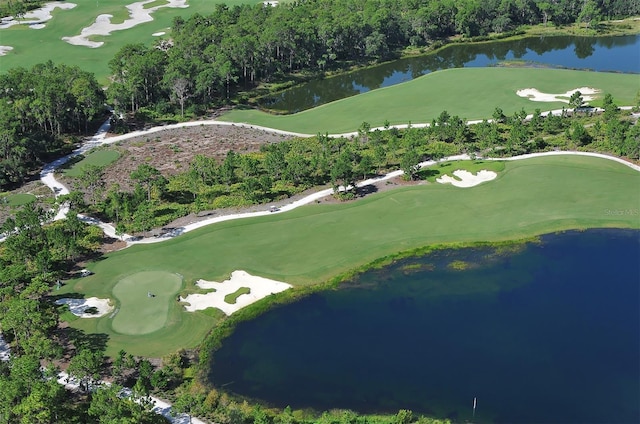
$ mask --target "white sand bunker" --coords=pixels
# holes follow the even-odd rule
[[[90,41],[89,37],[96,35],[106,36],[115,31],[129,29],[142,23],[153,21],[151,13],[163,7],[176,8],[185,8],[190,7],[186,4],[187,0],[167,0],[167,4],[151,7],[145,10],[144,5],[148,3],[152,3],[156,0],[147,0],[140,2],[136,2],[125,7],[129,10],[130,18],[119,24],[111,24],[112,15],[106,14],[98,15],[95,22],[90,26],[83,29],[80,35],[69,37],[62,37],[63,40],[73,45],[84,46],[94,48],[102,46],[104,42],[98,42]]]
[[[96,297],[91,297],[86,299],[76,298],[65,298],[56,300],[56,304],[60,305],[64,304],[68,305],[70,310],[73,314],[82,318],[94,318],[104,316],[113,310],[113,306],[110,305],[109,299],[100,299]],[[95,313],[91,313],[85,312],[89,309],[92,309],[95,308]]]
[[[13,47],[9,46],[0,46],[0,56],[2,56],[6,55],[9,51],[13,50]]]
[[[21,24],[28,25],[34,29],[40,29],[45,27],[44,23],[53,17],[51,13],[55,8],[59,8],[65,10],[71,9],[77,6],[75,3],[61,2],[50,2],[44,4],[43,7],[27,12],[18,20],[13,17],[8,17],[0,19],[0,29],[5,29],[15,25]]]
[[[199,288],[206,289],[214,289],[217,291],[204,294],[193,294],[189,295],[185,298],[180,298],[180,302],[185,302],[191,305],[185,306],[186,310],[192,312],[206,309],[212,307],[222,310],[226,315],[230,315],[236,311],[269,295],[281,292],[293,287],[289,284],[257,276],[253,276],[244,271],[238,270],[232,273],[230,278],[221,283],[202,280],[198,280],[196,284]],[[225,302],[225,296],[235,293],[241,288],[249,288],[251,293],[239,295],[234,304]]]
[[[579,91],[584,101],[589,101],[594,100],[596,96],[601,90],[588,87],[582,87],[558,94],[544,93],[534,88],[528,88],[519,90],[516,92],[518,96],[528,98],[532,101],[539,102],[561,102],[568,103],[571,96],[577,91]]]
[[[166,32],[162,31],[160,32],[156,32],[151,35],[155,37],[159,36],[162,36],[166,34]]]
[[[464,187],[462,188],[472,187],[487,181],[491,181],[497,177],[496,172],[485,170],[481,170],[475,175],[465,170],[457,170],[453,172],[454,178],[448,175],[444,175],[436,179],[437,182],[442,184],[449,183],[457,187]]]

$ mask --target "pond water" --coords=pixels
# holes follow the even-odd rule
[[[506,60],[524,60],[547,66],[620,72],[640,72],[640,35],[611,37],[571,37],[567,36],[527,38],[513,41],[502,41],[478,44],[453,44],[433,54],[398,60],[374,67],[330,78],[312,81],[285,91],[262,101],[261,106],[277,110],[284,110],[294,112],[314,107],[319,105],[379,88],[401,83],[440,69],[467,67],[482,67],[491,66]]]
[[[282,407],[325,409],[347,408],[362,412],[396,412],[402,408],[459,421],[514,423],[640,422],[640,286],[640,231],[620,230],[592,230],[543,236],[541,243],[523,245],[518,250],[479,248],[440,251],[421,258],[404,259],[384,269],[367,272],[340,289],[316,294],[295,303],[273,309],[255,320],[242,323],[215,354],[210,381],[236,393]],[[473,418],[473,399],[477,397],[477,408]]]

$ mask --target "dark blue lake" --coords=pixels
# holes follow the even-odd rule
[[[215,354],[210,379],[216,386],[281,407],[325,409],[346,408],[364,413],[381,412],[395,413],[401,408],[458,421],[512,423],[640,423],[640,231],[612,230],[592,230],[543,236],[540,243],[530,243],[515,249],[473,248],[440,251],[421,258],[404,259],[384,269],[367,272],[336,290],[316,294],[297,302],[271,310],[253,321],[242,323]],[[475,418],[471,416],[474,397],[478,399]]]
[[[550,37],[531,37],[522,39],[471,44],[452,44],[443,49],[431,54],[397,60],[373,67],[329,78],[310,81],[262,100],[261,105],[268,108],[293,112],[311,108],[326,103],[372,90],[401,83],[440,69],[467,67],[481,67],[492,66],[508,60],[522,60],[545,66],[617,72],[640,73],[640,35],[625,36],[591,37],[560,36]]]

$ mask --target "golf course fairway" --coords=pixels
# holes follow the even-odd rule
[[[125,277],[140,272],[154,270],[183,275],[188,290],[198,278],[222,282],[234,270],[242,269],[252,274],[300,286],[316,284],[380,258],[403,251],[430,245],[490,241],[514,240],[556,231],[600,227],[640,229],[640,173],[619,163],[605,159],[573,155],[556,155],[505,162],[496,179],[471,188],[462,188],[435,183],[428,183],[385,191],[349,203],[309,205],[284,213],[230,221],[207,226],[165,242],[148,245],[138,245],[112,253],[88,266],[95,274],[72,282],[62,289],[102,298],[113,298],[114,286]],[[87,331],[109,334],[108,354],[123,348],[136,355],[156,356],[197,345],[220,317],[209,311],[187,313],[179,302],[172,302],[165,327],[137,337],[118,334],[111,329],[109,317],[75,321],[71,324]]]
[[[531,114],[537,108],[543,111],[570,107],[566,102],[535,102],[517,95],[519,89],[534,88],[546,93],[562,93],[582,87],[589,87],[599,90],[599,96],[590,104],[599,105],[605,93],[610,93],[618,105],[633,104],[640,86],[638,75],[567,70],[528,68],[458,68],[434,72],[404,83],[375,90],[343,99],[291,115],[274,115],[252,109],[235,109],[222,116],[221,120],[246,123],[307,134],[348,132],[357,130],[363,122],[369,123],[372,128],[384,126],[386,120],[391,125],[414,123],[429,123],[445,110],[451,115],[456,115],[466,120],[489,119],[496,107],[500,107],[507,116],[523,109]]]

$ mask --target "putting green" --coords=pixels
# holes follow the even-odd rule
[[[131,335],[148,334],[163,328],[167,322],[171,304],[175,302],[175,296],[182,286],[182,277],[177,274],[163,271],[145,271],[130,275],[120,280],[113,288],[113,295],[119,300],[119,309],[112,322],[112,330],[120,334]]]
[[[95,166],[104,167],[114,162],[119,158],[120,154],[118,151],[112,150],[98,150],[88,154],[81,160],[74,164],[69,169],[65,170],[65,174],[70,177],[79,177],[82,173],[83,168],[87,166]]]
[[[24,205],[32,202],[36,200],[36,198],[34,195],[26,193],[19,193],[15,194],[11,194],[5,197],[0,198],[0,205],[4,203],[11,207],[16,207]]]

